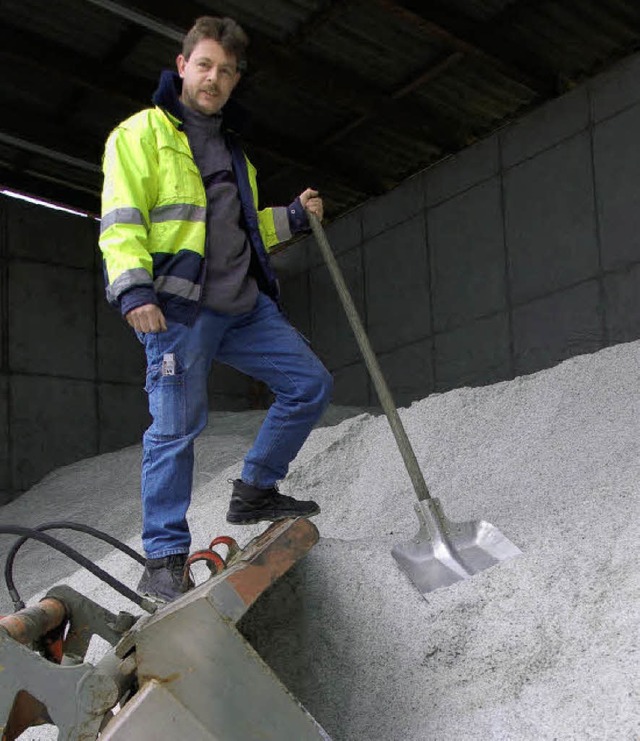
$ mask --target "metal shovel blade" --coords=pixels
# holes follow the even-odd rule
[[[423,595],[441,587],[445,587],[522,552],[508,540],[493,526],[483,521],[464,523],[450,523],[440,510],[438,501],[432,498],[380,367],[345,281],[320,222],[315,214],[309,212],[309,221],[343,306],[397,444],[418,500],[416,511],[421,524],[419,532],[413,540],[392,549],[392,555]]]
[[[444,515],[436,498],[417,502],[415,507],[420,523],[419,531],[413,539],[393,547],[392,554],[399,566],[423,595],[440,588],[447,587],[501,562],[521,554],[521,550],[504,536],[494,525],[482,520],[459,523],[450,522]]]

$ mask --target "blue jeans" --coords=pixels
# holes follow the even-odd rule
[[[191,498],[194,458],[193,449],[194,439],[206,427],[208,417],[207,376],[214,359],[266,383],[276,397],[246,458],[241,475],[244,482],[263,488],[269,488],[286,475],[290,463],[295,457],[328,404],[332,387],[332,377],[301,336],[287,321],[271,299],[261,293],[253,310],[239,315],[225,315],[203,307],[192,327],[169,321],[167,332],[137,334],[145,347],[147,362],[146,390],[153,422],[143,436],[142,481],[143,545],[148,559],[189,552],[191,540],[186,517]]]

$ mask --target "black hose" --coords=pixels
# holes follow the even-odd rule
[[[155,605],[126,586],[74,549],[61,541],[37,529],[12,525],[10,526],[0,525],[0,535],[9,534],[18,535],[25,539],[33,539],[44,543],[64,554],[86,569],[95,576],[110,586],[116,591],[148,612],[152,612],[156,609]],[[16,609],[22,609],[24,605],[14,586],[11,597]]]
[[[76,530],[104,541],[108,543],[137,561],[144,565],[145,558],[115,537],[83,523],[64,520],[57,522],[46,522],[34,528],[40,532],[47,530]],[[13,565],[17,553],[29,538],[19,538],[11,547],[6,559],[4,569],[4,578],[10,595],[17,610],[21,610],[24,606],[24,602],[19,597],[13,579]]]
[[[68,521],[54,521],[41,524],[33,529],[41,532],[53,529],[67,529],[82,532],[93,536],[108,543],[128,555],[135,560],[144,565],[145,558],[114,537],[85,524]],[[13,578],[13,567],[16,553],[29,538],[23,537],[15,541],[8,554],[5,563],[5,582],[14,604],[15,609],[21,609],[25,606],[16,589]]]

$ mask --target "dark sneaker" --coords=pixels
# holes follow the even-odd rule
[[[238,479],[233,481],[233,492],[226,518],[227,522],[240,525],[254,524],[263,521],[275,521],[295,517],[309,517],[320,513],[320,508],[315,501],[299,501],[291,497],[281,494],[275,486],[268,489],[261,489],[247,484]]]
[[[143,595],[164,602],[171,602],[195,586],[193,581],[187,571],[185,576],[185,563],[189,554],[175,554],[166,557],[146,560],[145,569],[136,590]]]

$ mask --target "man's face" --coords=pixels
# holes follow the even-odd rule
[[[194,48],[188,60],[180,53],[176,61],[179,74],[183,81],[181,101],[184,105],[205,115],[212,115],[218,113],[226,103],[240,78],[234,54],[227,53],[219,43],[211,39],[202,39]]]

